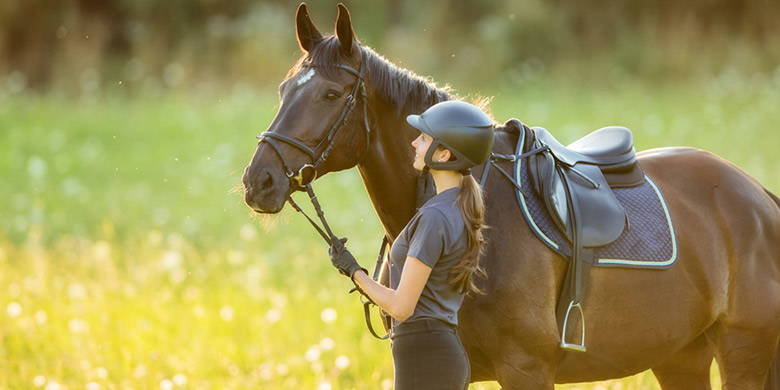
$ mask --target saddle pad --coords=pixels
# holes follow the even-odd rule
[[[645,175],[643,184],[628,188],[613,188],[614,193],[619,202],[623,205],[627,213],[629,226],[616,241],[604,246],[592,248],[595,260],[594,266],[663,269],[671,267],[677,258],[677,244],[671,217],[665,200],[660,190],[650,177]],[[546,209],[542,200],[534,190],[530,180],[528,165],[524,159],[516,159],[515,164],[515,174],[523,191],[516,190],[520,208],[530,228],[545,244],[568,260],[572,252],[571,244],[559,231]],[[524,151],[525,132],[521,130],[516,155]]]

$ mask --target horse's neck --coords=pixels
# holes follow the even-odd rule
[[[358,166],[360,172],[373,205],[387,233],[394,239],[400,232],[415,212],[417,174],[412,165],[412,160],[414,153],[410,143],[414,135],[404,119],[395,114],[395,110],[382,102],[373,103],[374,110],[372,130],[375,134],[370,152]]]

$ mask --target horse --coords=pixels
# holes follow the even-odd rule
[[[466,297],[459,313],[459,333],[471,361],[472,382],[496,380],[507,389],[554,389],[554,383],[588,382],[623,377],[651,369],[663,389],[710,389],[709,369],[714,357],[719,366],[725,389],[780,389],[780,348],[780,200],[738,167],[710,152],[690,147],[650,149],[637,153],[641,166],[663,191],[677,232],[679,259],[669,270],[641,270],[621,268],[592,268],[591,285],[583,301],[588,322],[588,351],[574,352],[559,348],[560,333],[555,310],[568,262],[545,246],[511,207],[515,201],[512,183],[499,175],[491,175],[483,187],[486,195],[487,247],[480,260],[488,276],[477,281],[485,294]],[[334,35],[323,36],[311,21],[305,4],[298,6],[295,20],[297,41],[303,53],[280,85],[281,104],[274,118],[246,168],[243,177],[245,203],[257,213],[279,213],[292,192],[298,190],[305,170],[312,178],[356,166],[387,236],[394,239],[415,212],[417,174],[412,167],[413,151],[409,144],[418,133],[403,120],[408,113],[419,113],[435,103],[454,98],[448,90],[395,65],[357,41],[348,9],[339,3]],[[505,124],[496,124],[494,152],[512,154],[519,135]],[[473,170],[477,177],[484,165]]]

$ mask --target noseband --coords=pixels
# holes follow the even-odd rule
[[[318,174],[317,170],[331,152],[334,145],[334,140],[339,129],[346,123],[354,109],[359,97],[363,98],[363,123],[365,131],[366,145],[364,154],[368,152],[370,143],[370,135],[371,131],[368,118],[367,101],[367,96],[364,77],[365,73],[365,54],[362,54],[362,63],[359,71],[347,65],[337,64],[331,66],[342,69],[355,76],[356,80],[337,119],[331,126],[325,135],[313,149],[302,141],[277,132],[267,131],[257,136],[260,143],[264,142],[268,143],[280,159],[286,174],[294,191],[301,191],[306,190],[306,186],[316,178]],[[305,153],[309,157],[310,163],[305,164],[295,171],[291,170],[279,150],[279,142],[287,144]],[[315,68],[319,66],[309,61],[301,63],[302,67]]]

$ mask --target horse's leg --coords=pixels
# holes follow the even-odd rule
[[[737,326],[721,326],[714,331],[712,336],[717,346],[715,356],[719,365],[724,389],[729,390],[763,390],[768,370],[775,359],[777,335],[775,331],[763,331],[753,328],[745,328]]]
[[[522,346],[516,345],[512,349],[514,353],[508,354],[503,356],[495,362],[496,367],[497,379],[502,389],[521,390],[553,390],[555,377],[554,370],[549,363],[549,359],[544,359],[526,354],[522,350]]]
[[[711,390],[709,374],[714,354],[713,348],[704,335],[702,335],[692,343],[676,353],[662,364],[652,368],[654,374],[663,390],[674,390],[678,389],[691,390]]]

